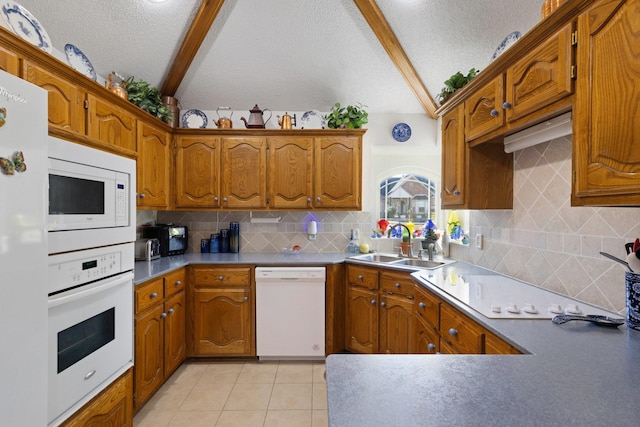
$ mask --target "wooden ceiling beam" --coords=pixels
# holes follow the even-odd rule
[[[372,30],[386,51],[392,61],[396,66],[416,96],[419,102],[428,116],[435,119],[437,106],[412,64],[390,26],[374,0],[353,0]]]
[[[160,92],[163,95],[174,96],[193,60],[212,25],[225,0],[203,0],[197,13],[187,33],[166,77]]]

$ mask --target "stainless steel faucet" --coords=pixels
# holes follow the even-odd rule
[[[411,232],[407,226],[401,223],[397,223],[396,225],[390,226],[388,230],[387,237],[390,237],[391,233],[392,230],[398,226],[404,227],[407,231],[409,236],[408,248],[408,252],[406,255],[402,250],[402,246],[400,246],[399,251],[399,256],[406,256],[412,258],[414,258],[412,247],[411,238]]]
[[[428,259],[429,261],[433,261],[433,255],[435,248],[435,244],[433,243],[429,243],[428,246]]]

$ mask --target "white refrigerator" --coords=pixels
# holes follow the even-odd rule
[[[47,241],[46,220],[48,193],[47,150],[47,91],[0,70],[0,358],[0,425],[11,426],[47,426]]]

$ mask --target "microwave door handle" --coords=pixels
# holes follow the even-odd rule
[[[48,308],[52,308],[67,303],[101,292],[108,290],[115,287],[119,286],[128,281],[132,281],[134,276],[133,273],[126,273],[126,274],[119,276],[114,280],[109,280],[105,283],[100,284],[94,287],[65,295],[58,296],[56,295],[49,298],[48,303]]]

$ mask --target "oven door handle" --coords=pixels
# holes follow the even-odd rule
[[[106,281],[98,282],[90,287],[76,292],[67,293],[66,295],[62,294],[49,297],[48,303],[48,307],[51,308],[83,298],[84,298],[97,293],[102,292],[121,285],[128,281],[131,282],[135,276],[131,271],[115,278],[106,279]]]

